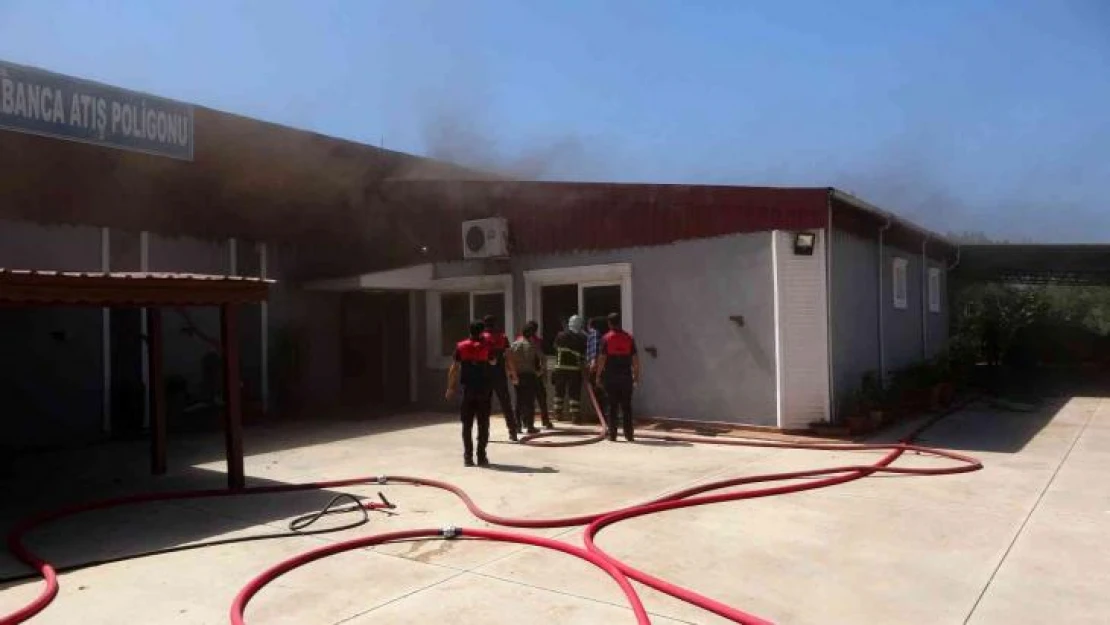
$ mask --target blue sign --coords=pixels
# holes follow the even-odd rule
[[[194,127],[193,106],[185,104],[24,66],[0,61],[0,128],[21,132],[188,160],[193,160],[194,144]]]

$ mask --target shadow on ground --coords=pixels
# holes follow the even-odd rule
[[[66,565],[111,558],[235,535],[252,535],[287,532],[290,519],[322,510],[337,494],[353,491],[343,488],[225,497],[186,499],[155,503],[133,504],[75,515],[49,524],[27,536],[27,544],[51,563]],[[21,520],[47,511],[100,500],[143,493],[226,488],[226,473],[195,466],[223,459],[221,437],[216,433],[171,436],[169,474],[157,477],[150,475],[148,444],[142,441],[116,441],[74,449],[28,452],[12,458],[0,480],[0,536]],[[299,448],[351,437],[388,432],[442,422],[446,415],[398,415],[367,422],[337,421],[283,424],[277,426],[248,428],[245,435],[249,455],[281,449]],[[27,572],[27,568],[0,549],[0,580]],[[310,529],[315,530],[349,524],[361,517],[344,514],[326,517]],[[549,473],[557,470],[502,464],[497,470],[525,473]],[[248,476],[249,487],[284,486],[283,482]]]

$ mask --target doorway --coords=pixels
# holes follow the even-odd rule
[[[410,360],[413,356],[409,349],[409,298],[407,292],[354,292],[344,294],[342,303],[341,388],[343,404],[355,408],[373,407],[396,408],[407,405],[410,401]]]

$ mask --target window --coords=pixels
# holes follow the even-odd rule
[[[489,314],[495,315],[508,333],[515,328],[512,306],[513,296],[512,276],[508,274],[489,275],[464,276],[436,279],[424,278],[425,300],[425,361],[428,367],[435,369],[446,369],[450,364],[455,344],[467,335],[469,323],[473,320]]]
[[[526,271],[524,275],[526,290],[526,314],[529,319],[535,319],[541,323],[541,333],[545,340],[545,349],[550,354],[551,343],[571,315],[580,314],[586,323],[591,317],[604,316],[614,312],[621,314],[624,327],[632,332],[632,305],[631,265],[617,264]]]
[[[941,280],[940,269],[934,267],[928,269],[928,305],[930,313],[941,313]]]
[[[908,306],[908,261],[904,258],[896,258],[892,259],[892,284],[893,306],[897,309],[906,309]]]
[[[619,284],[612,285],[582,286],[582,309],[586,320],[607,315],[613,312],[621,313],[621,288]]]
[[[505,325],[505,294],[501,292],[439,292],[440,312],[440,356],[450,358],[453,354],[456,343],[467,336],[470,322],[490,314],[495,315]]]

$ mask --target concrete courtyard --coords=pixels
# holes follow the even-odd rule
[[[1047,402],[1037,413],[1007,412],[976,404],[935,425],[919,442],[973,454],[986,464],[982,472],[940,477],[875,477],[806,493],[674,511],[621,523],[601,533],[600,544],[613,554],[651,573],[780,624],[933,624],[1108,623],[1110,603],[1110,399],[1079,397]],[[337,421],[251,428],[247,432],[247,470],[252,485],[299,482],[388,473],[442,479],[463,487],[487,511],[516,517],[551,517],[609,509],[645,500],[690,485],[732,476],[871,462],[874,454],[611,442],[576,448],[542,449],[508,444],[501,420],[494,418],[490,469],[462,467],[457,422],[448,415],[411,414],[371,422]],[[265,588],[247,610],[248,623],[263,625],[483,623],[634,623],[617,586],[601,572],[568,556],[514,545],[467,541],[427,541],[396,544],[345,553],[298,569]],[[451,525],[486,528],[450,494],[430,488],[376,485],[342,490],[367,495],[383,491],[397,507],[396,516],[374,513],[368,526],[331,534],[218,546],[84,569],[62,576],[59,599],[32,623],[98,625],[126,623],[225,624],[233,596],[254,574],[283,559],[327,542],[390,530]],[[49,561],[63,564],[212,539],[284,531],[290,518],[320,508],[339,490],[141,505],[72,517],[35,533],[32,543]],[[221,437],[195,436],[173,440],[170,476],[149,477],[145,446],[128,442],[21,458],[4,482],[0,528],[33,511],[127,492],[224,486]],[[722,623],[722,619],[640,586],[654,623]],[[0,584],[0,615],[34,597],[39,582]],[[536,531],[580,545],[581,528]],[[0,558],[0,578],[23,572],[19,563]],[[930,466],[935,460],[907,456],[902,463]]]

